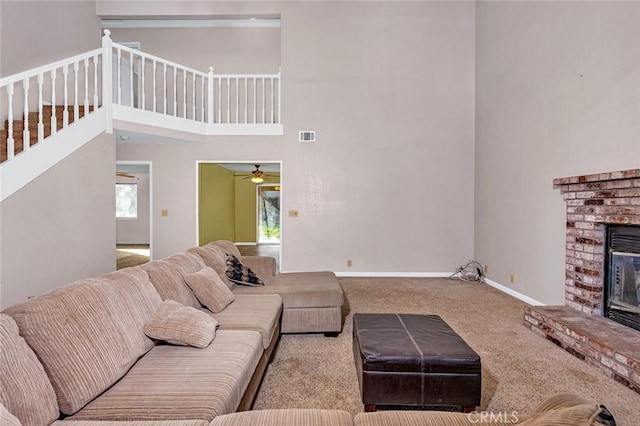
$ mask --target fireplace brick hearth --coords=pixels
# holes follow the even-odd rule
[[[553,184],[560,189],[566,203],[565,306],[525,307],[524,320],[527,326],[575,356],[597,367],[622,384],[640,393],[640,332],[624,326],[603,317],[606,259],[606,225],[640,225],[640,169],[629,170],[554,179]]]

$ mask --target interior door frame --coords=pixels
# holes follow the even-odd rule
[[[153,166],[152,161],[122,160],[117,160],[116,163],[116,167],[119,165],[142,165],[147,166],[149,175],[149,253],[150,261],[154,261],[154,250],[153,237],[154,233],[153,218],[153,210],[154,212],[153,203]]]
[[[284,196],[283,185],[283,178],[284,164],[282,160],[196,160],[195,165],[195,245],[200,247],[200,235],[199,231],[200,225],[200,211],[199,207],[200,201],[200,175],[199,170],[201,164],[215,164],[219,165],[224,164],[248,164],[252,166],[255,164],[278,164],[280,176],[280,202],[282,206]],[[280,212],[280,235],[279,254],[280,270],[282,270],[282,262],[283,258],[282,256],[283,246],[282,242],[284,233],[283,220],[283,213],[281,207]],[[256,224],[256,245],[258,244],[257,223]]]

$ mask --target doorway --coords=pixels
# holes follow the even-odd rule
[[[280,244],[280,185],[279,184],[258,184],[256,193],[257,198],[256,203],[258,208],[257,221],[257,240],[258,244]]]
[[[116,205],[116,270],[148,262],[153,259],[152,246],[152,162],[132,161],[117,161],[115,175],[116,185],[115,191]]]
[[[197,163],[197,227],[198,245],[203,245],[215,240],[228,240],[235,243],[242,254],[263,254],[266,249],[279,263],[280,259],[281,217],[280,207],[281,195],[281,162],[247,161],[238,162],[201,161]]]

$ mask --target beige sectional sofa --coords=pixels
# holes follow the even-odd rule
[[[342,322],[336,317],[343,300],[342,291],[334,274],[322,273],[268,275],[275,268],[273,259],[243,257],[242,261],[255,266],[265,277],[265,286],[246,291],[225,282],[221,255],[233,249],[228,242],[220,242],[143,265],[71,283],[46,294],[8,307],[0,315],[0,425],[55,426],[163,426],[298,425],[313,426],[336,425],[387,426],[411,424],[470,424],[458,413],[385,414],[381,413],[362,413],[353,418],[347,413],[337,410],[283,410],[241,411],[249,409],[278,338],[287,310],[291,311],[286,328],[290,332],[333,332],[341,330]],[[219,294],[224,303],[213,306],[194,279],[201,279]],[[582,411],[594,413],[595,404],[591,404]],[[216,312],[206,309],[202,302]]]

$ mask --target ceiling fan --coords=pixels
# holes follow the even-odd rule
[[[264,182],[264,178],[273,177],[277,177],[276,175],[272,175],[264,172],[260,170],[260,164],[254,164],[255,170],[254,170],[243,179],[250,179],[252,182],[256,183],[260,183]]]

